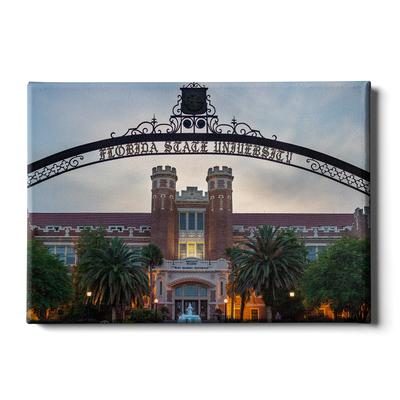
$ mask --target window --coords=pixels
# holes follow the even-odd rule
[[[198,297],[198,286],[196,285],[187,285],[185,286],[184,287],[184,296],[187,297]]]
[[[178,298],[184,297],[187,298],[196,298],[200,297],[205,298],[207,297],[207,288],[194,284],[186,284],[179,287],[175,288],[175,297]]]
[[[66,264],[70,264],[71,265],[75,264],[75,251],[73,247],[68,247],[67,250],[66,260]]]
[[[196,255],[196,244],[194,243],[188,243],[187,246],[187,256],[190,257],[195,257]]]
[[[316,260],[316,247],[307,247],[308,253],[308,254],[307,258],[310,260]]]
[[[223,281],[220,281],[220,296],[223,296],[223,291],[224,293],[223,288]]]
[[[234,313],[235,314],[234,317],[236,319],[240,319],[240,308],[235,306]]]
[[[179,218],[180,224],[180,228],[178,229],[182,230],[186,230],[186,213],[180,213]]]
[[[204,259],[204,211],[189,210],[187,211],[181,211],[179,214],[179,260],[188,257],[194,257]]]
[[[189,212],[188,215],[188,230],[196,230],[196,226],[195,213]]]
[[[203,260],[204,256],[204,243],[194,242],[180,242],[179,245],[179,259],[182,259],[188,257],[194,257]]]
[[[259,319],[258,314],[258,309],[251,309],[250,312],[250,316],[251,320],[257,320]]]
[[[180,231],[204,231],[204,213],[202,212],[180,212],[179,217],[179,227]]]
[[[179,257],[180,259],[188,257],[187,256],[187,247],[186,243],[180,243],[179,248]]]
[[[203,260],[204,254],[204,244],[202,243],[197,243],[196,246],[197,254],[196,256],[202,260]]]
[[[60,260],[62,260],[64,262],[66,261],[65,248],[60,246],[61,247],[56,247],[56,255],[59,256]]]
[[[160,281],[159,284],[159,295],[162,296],[162,281]]]
[[[203,231],[204,229],[204,214],[202,213],[197,213],[197,230]]]

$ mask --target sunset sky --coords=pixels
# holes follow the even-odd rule
[[[233,212],[336,213],[352,213],[358,207],[368,205],[369,198],[361,193],[317,175],[283,165],[259,159],[217,155],[183,155],[175,156],[158,155],[147,157],[132,157],[94,165],[66,173],[28,189],[28,211],[33,212],[150,212],[151,186],[150,176],[153,166],[168,165],[175,167],[178,175],[177,190],[181,191],[188,186],[196,186],[205,192],[207,188],[205,180],[208,168],[218,165],[231,167],[234,175],[233,188]],[[268,138],[276,135],[278,140],[310,148],[328,154],[369,171],[368,152],[369,143],[366,104],[366,82],[295,83],[216,83],[198,82],[206,86],[220,123],[230,123],[234,115],[238,122],[245,122]],[[28,87],[28,163],[74,146],[109,138],[112,131],[118,136],[144,121],[150,121],[154,113],[159,123],[168,121],[182,86],[190,82],[177,83],[129,83],[91,84],[31,83]]]

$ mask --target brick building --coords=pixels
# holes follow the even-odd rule
[[[205,179],[208,187],[206,192],[190,186],[180,192],[176,192],[177,172],[174,167],[153,167],[151,180],[151,213],[29,213],[28,218],[28,238],[39,238],[56,254],[60,255],[72,269],[76,261],[74,247],[84,227],[95,227],[104,226],[109,237],[120,236],[130,247],[139,248],[152,242],[160,247],[164,256],[164,264],[155,272],[154,287],[154,297],[159,300],[158,307],[167,306],[173,319],[177,319],[191,302],[194,312],[204,319],[212,319],[216,307],[225,310],[224,300],[227,298],[226,287],[231,267],[225,256],[225,248],[230,247],[237,241],[251,234],[251,230],[260,225],[266,224],[292,229],[298,237],[304,240],[308,249],[310,259],[315,259],[328,243],[346,234],[369,235],[369,208],[355,210],[354,214],[334,214],[232,213],[234,176],[231,169],[225,166],[209,168]],[[251,298],[245,307],[244,319],[267,319],[267,310],[261,298]],[[239,317],[241,299],[237,298],[234,305],[234,316]],[[227,314],[231,315],[231,299],[227,305]],[[320,309],[322,313],[329,314],[329,309]]]

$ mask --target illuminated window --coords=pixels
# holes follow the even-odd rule
[[[251,316],[250,314],[251,320],[257,320],[259,319],[258,314],[258,309],[252,309],[250,310]]]
[[[186,243],[180,243],[179,246],[179,254],[180,252],[179,257],[180,259],[188,257],[187,256],[187,247]]]
[[[192,242],[180,242],[179,245],[179,259],[182,259],[188,257],[194,257],[199,258],[203,261],[204,253],[204,243]]]
[[[202,243],[197,243],[196,246],[197,253],[196,256],[201,259],[203,260],[204,254],[204,244]]]
[[[196,244],[194,243],[188,243],[187,246],[187,256],[190,257],[195,257],[196,255]]]

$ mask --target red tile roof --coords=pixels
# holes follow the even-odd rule
[[[151,225],[151,213],[30,213],[29,218],[30,224],[43,227],[50,225],[57,225],[74,228],[81,225],[100,226],[102,223],[106,228],[110,225],[122,225],[126,227],[135,227],[139,228],[142,225]],[[255,227],[264,224],[283,227],[296,226],[305,226],[308,230],[312,227],[325,226],[337,226],[339,229],[353,224],[354,220],[353,214],[338,214],[284,213],[233,213],[233,225],[242,225],[245,229],[249,227]]]
[[[297,213],[237,213],[233,213],[233,225],[243,225],[245,229],[249,227],[256,227],[265,224],[282,227],[297,226],[304,226],[308,229],[321,226],[337,226],[339,229],[345,226],[350,226],[354,223],[354,218],[353,214],[325,214]]]
[[[142,225],[150,225],[151,221],[151,213],[29,213],[29,221],[31,225],[39,226],[42,228],[49,225],[57,225],[74,228],[81,225],[88,226],[99,226],[102,224],[107,228],[111,225],[121,225],[127,227],[136,227],[138,228]]]

